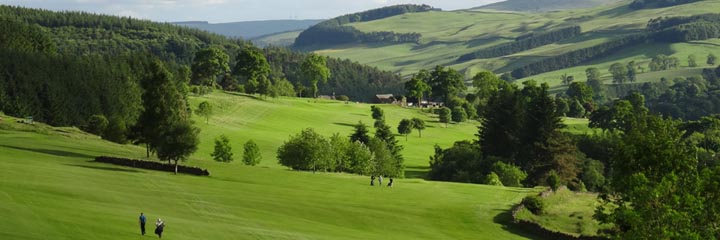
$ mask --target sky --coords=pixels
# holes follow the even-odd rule
[[[409,3],[420,4],[426,4],[445,10],[452,10],[469,8],[497,2],[502,0],[0,0],[0,4],[55,10],[68,10],[127,16],[163,22],[186,21],[207,21],[214,23],[259,20],[288,19],[326,19],[350,13],[386,6]]]

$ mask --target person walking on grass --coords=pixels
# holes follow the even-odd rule
[[[382,176],[381,174],[378,178],[379,187],[380,186],[382,186]]]
[[[145,224],[146,226],[146,218],[144,214],[142,212],[139,217],[139,222],[141,230],[141,234],[144,235],[145,235],[146,231]]]
[[[159,217],[155,224],[156,226],[155,233],[159,236],[157,237],[162,238],[162,234],[164,230],[165,223],[164,223]]]
[[[393,187],[393,178],[391,178],[390,177],[389,182],[387,186],[388,187]]]
[[[374,186],[375,176],[373,175],[372,174],[371,179],[370,185],[373,186]]]

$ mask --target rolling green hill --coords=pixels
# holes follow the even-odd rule
[[[303,127],[314,127],[323,133],[340,132],[349,128],[343,124],[367,118],[368,106],[330,102],[310,102],[298,99],[263,101],[223,94],[212,94],[206,98],[218,105],[219,110],[209,125],[197,123],[203,129],[201,137],[203,144],[188,164],[210,169],[212,176],[198,177],[107,165],[90,161],[96,156],[108,155],[143,159],[145,152],[141,147],[114,144],[72,128],[55,128],[39,123],[33,125],[17,123],[17,119],[0,115],[0,215],[0,238],[5,239],[101,239],[124,239],[140,237],[136,216],[142,211],[148,216],[149,226],[158,216],[167,223],[165,238],[174,239],[496,239],[525,239],[538,237],[521,234],[503,224],[510,220],[507,211],[527,194],[534,194],[539,190],[424,181],[417,179],[398,179],[394,188],[370,187],[367,177],[345,174],[297,172],[276,166],[272,154],[275,146],[289,134]],[[245,167],[238,161],[229,164],[212,162],[207,155],[212,137],[220,133],[229,134],[239,159],[240,139],[255,138],[263,150],[264,162],[258,167]],[[423,134],[428,142],[449,140],[462,134],[452,132],[473,127],[468,125],[453,126],[446,136],[431,127]],[[386,111],[391,123],[400,116],[418,115],[414,111],[387,107]],[[207,99],[194,98],[193,102]],[[316,121],[311,126],[307,121]]]
[[[563,10],[570,9],[589,8],[617,2],[622,0],[508,0],[500,2],[486,5],[475,8],[476,9],[490,9],[502,11],[541,11],[539,12],[548,11]]]
[[[391,30],[401,33],[417,32],[422,35],[420,43],[389,44],[385,43],[367,44],[348,44],[318,47],[314,50],[318,53],[330,56],[342,56],[384,69],[407,75],[439,65],[449,66],[462,71],[469,77],[482,70],[491,70],[497,73],[503,73],[536,61],[571,51],[604,43],[621,35],[642,32],[648,20],[662,16],[684,16],[711,13],[720,8],[720,1],[704,1],[671,7],[636,10],[628,8],[629,1],[622,1],[614,4],[587,9],[578,9],[536,13],[499,11],[480,9],[452,11],[438,11],[406,14],[374,21],[349,24],[362,32],[373,32]],[[658,54],[674,55],[685,61],[688,55],[695,54],[702,59],[709,52],[720,53],[717,40],[683,43],[663,43],[641,44],[583,64],[568,71],[561,70],[527,78],[558,85],[560,75],[566,73],[575,75],[576,79],[585,77],[580,71],[590,67],[598,67],[606,73],[607,67],[613,62],[627,62],[631,60],[638,62],[648,62],[650,58]],[[583,32],[580,36],[501,57],[458,62],[458,58],[462,55],[514,40],[529,33],[543,32],[573,25],[581,26]]]
[[[235,38],[252,39],[263,36],[273,34],[290,31],[303,30],[322,21],[323,20],[267,20],[265,21],[248,21],[224,23],[210,23],[202,21],[182,22],[172,23],[177,25],[195,28],[222,35],[228,37]]]

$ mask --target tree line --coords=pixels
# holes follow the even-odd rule
[[[234,58],[244,49],[257,49],[248,42],[238,39],[229,39],[222,36],[195,29],[125,17],[118,17],[78,12],[58,12],[7,6],[0,6],[0,14],[6,19],[21,23],[28,26],[38,24],[38,33],[43,32],[48,40],[44,44],[52,42],[55,52],[67,55],[95,55],[116,56],[129,55],[135,53],[148,53],[174,65],[192,65],[199,52],[212,48],[225,53],[230,67],[239,60]],[[377,93],[399,93],[401,89],[401,78],[395,74],[347,60],[327,58],[330,71],[338,74],[329,75],[328,84],[320,83],[319,94],[331,95],[334,91],[337,95],[346,95],[361,101],[369,101]],[[267,79],[275,86],[283,86],[274,92],[289,93],[285,80],[290,81],[290,85],[297,86],[298,84],[309,85],[300,73],[300,64],[310,55],[281,48],[271,48],[262,50],[272,68],[272,75]],[[233,75],[233,71],[224,71],[231,75],[220,74],[214,80],[219,83],[223,81],[243,80],[241,76]],[[18,36],[10,34],[2,37]],[[213,81],[209,77],[205,81]],[[37,36],[32,39],[42,39]],[[14,46],[14,50],[21,46]]]
[[[457,60],[461,62],[476,59],[494,58],[497,57],[505,56],[520,52],[525,51],[553,43],[580,35],[581,31],[581,26],[571,26],[545,32],[528,34],[517,38],[515,41],[494,46],[476,51],[472,53],[462,55]]]
[[[657,7],[668,7],[673,6],[690,3],[697,2],[703,0],[635,0],[628,6],[632,9],[641,9]]]
[[[318,44],[338,44],[358,42],[363,42],[367,43],[372,42],[402,43],[409,42],[416,43],[420,41],[421,35],[418,33],[398,33],[391,31],[372,32],[364,33],[351,26],[345,26],[350,23],[371,21],[408,13],[433,11],[438,10],[427,5],[419,5],[408,4],[404,5],[398,5],[380,8],[353,14],[345,15],[324,21],[303,31],[296,39],[294,45],[296,47],[303,47]]]
[[[385,121],[384,114],[381,108],[372,105],[371,109],[374,122],[375,133],[373,137],[369,136],[368,126],[360,122],[354,126],[354,132],[348,137],[335,134],[327,138],[315,132],[312,128],[304,129],[298,134],[290,137],[277,151],[277,157],[280,164],[296,170],[331,172],[343,172],[367,175],[393,177],[404,177],[404,159],[401,153],[403,148],[395,138],[395,135]],[[412,120],[412,127],[420,130],[424,128],[424,120]],[[398,129],[401,134],[408,134],[408,123],[401,123]]]

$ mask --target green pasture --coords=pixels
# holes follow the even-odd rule
[[[355,28],[365,32],[376,31],[415,32],[420,33],[424,36],[419,44],[352,44],[322,47],[311,49],[320,54],[349,59],[406,75],[412,74],[421,69],[428,69],[438,65],[453,67],[465,73],[468,78],[482,70],[491,70],[497,72],[505,72],[543,58],[598,44],[623,34],[641,32],[649,20],[661,16],[683,16],[717,12],[720,7],[720,1],[704,1],[665,8],[646,9],[634,11],[627,7],[629,0],[594,8],[544,12],[505,12],[482,9],[436,12],[411,13],[378,20],[351,24]],[[700,60],[710,51],[719,51],[718,40],[675,44],[643,44],[581,66],[529,77],[542,82],[548,82],[554,86],[559,85],[559,76],[565,73],[584,79],[583,69],[590,67],[605,69],[614,62],[634,60],[640,63],[649,61],[656,54],[676,55],[685,63],[688,54],[696,54]],[[570,25],[581,25],[584,35],[572,39],[503,57],[487,59],[478,59],[466,62],[456,62],[459,56],[505,42],[512,41],[515,37],[532,32],[543,31]]]
[[[224,107],[203,131],[201,151],[186,164],[208,168],[212,175],[208,177],[199,177],[123,167],[92,162],[94,156],[105,155],[136,158],[144,158],[145,150],[138,146],[113,144],[73,128],[52,128],[39,123],[33,125],[14,123],[18,119],[2,116],[0,124],[0,239],[151,239],[156,236],[140,236],[137,218],[140,212],[145,212],[150,223],[161,217],[167,224],[163,239],[538,239],[502,225],[510,220],[508,210],[528,194],[536,194],[538,190],[426,181],[417,179],[398,179],[394,188],[370,186],[368,177],[344,174],[297,172],[275,166],[270,154],[273,150],[268,142],[272,139],[284,139],[287,131],[299,130],[302,122],[314,118],[327,118],[328,125],[311,125],[323,133],[332,133],[349,127],[331,124],[346,118],[321,116],[336,109],[349,108],[348,113],[364,114],[368,105],[345,105],[330,102],[308,103],[303,100],[293,100],[271,103],[223,94],[214,94],[207,97],[214,102],[237,101],[238,105],[256,107]],[[206,154],[209,139],[220,133],[228,134],[238,147],[242,138],[256,138],[267,157],[261,166],[247,167],[237,162],[227,164],[210,161]],[[385,108],[391,120],[416,113],[408,110]],[[294,115],[280,115],[271,106],[302,109]],[[431,128],[423,138],[444,139]],[[275,126],[273,122],[299,126]],[[259,134],[269,135],[267,139],[260,139]]]

